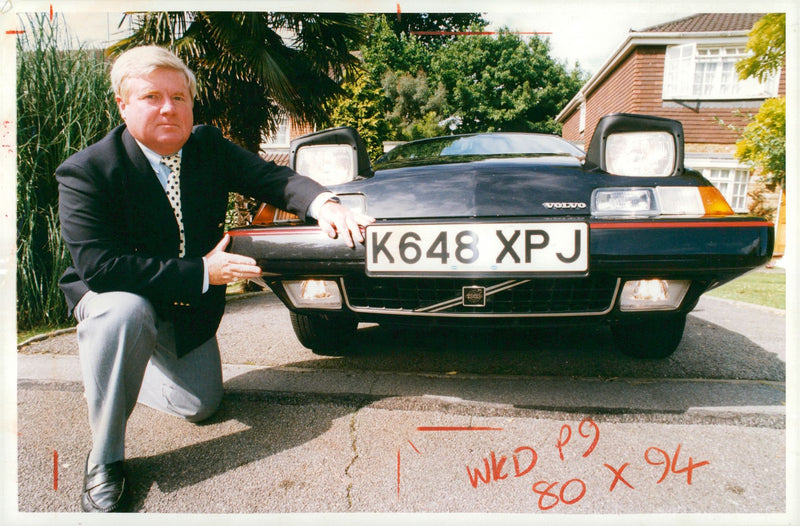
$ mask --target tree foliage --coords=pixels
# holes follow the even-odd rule
[[[365,28],[370,35],[362,49],[365,69],[372,79],[383,87],[387,119],[391,125],[388,139],[408,140],[452,132],[495,131],[499,130],[558,133],[561,129],[554,119],[560,109],[577,91],[586,79],[586,74],[577,67],[570,71],[549,56],[549,42],[536,37],[524,38],[503,30],[497,36],[476,34],[485,27],[486,21],[478,14],[439,14],[402,15],[398,21],[394,14],[364,15]],[[420,31],[441,33],[433,35],[418,34]]]
[[[356,15],[344,13],[313,14],[308,13],[230,12],[153,12],[133,15],[136,27],[134,34],[111,47],[110,54],[117,54],[129,48],[144,44],[166,45],[179,55],[196,74],[198,81],[199,99],[194,107],[197,121],[218,125],[232,139],[252,151],[258,151],[262,136],[275,132],[281,115],[286,114],[298,122],[328,124],[329,101],[341,92],[340,79],[357,71],[360,62],[349,52],[363,41],[365,35]]]
[[[767,177],[767,184],[772,187],[776,186],[785,187],[785,178],[786,140],[785,133],[786,101],[785,97],[767,99],[758,112],[743,129],[741,138],[736,145],[736,155],[738,159],[762,170]]]
[[[344,93],[333,107],[330,119],[334,126],[350,126],[357,129],[369,148],[370,157],[374,159],[382,154],[382,144],[390,136],[390,124],[384,117],[386,110],[386,101],[380,86],[371,76],[363,72],[354,79],[343,84]]]
[[[736,156],[742,161],[762,170],[769,187],[778,186],[785,187],[786,128],[785,122],[786,106],[785,97],[765,100],[756,116],[752,117],[742,131],[742,138],[737,142]],[[758,21],[750,33],[747,47],[754,53],[736,64],[742,79],[754,77],[762,81],[785,65],[785,14],[767,14]]]
[[[409,73],[397,74],[389,70],[383,77],[383,90],[391,105],[387,118],[403,137],[412,140],[440,134],[444,128],[437,123],[442,120],[443,110],[446,103],[446,94],[444,85],[430,86],[427,75],[421,70],[416,76]]]
[[[786,17],[785,13],[772,13],[766,15],[757,21],[750,33],[746,48],[753,53],[749,56],[739,61],[736,67],[741,79],[756,78],[762,82],[768,77],[783,66],[785,59],[785,25]]]
[[[370,130],[365,139],[372,153],[381,152],[383,142],[389,140],[404,140],[434,135],[444,130],[438,123],[442,116],[436,111],[442,100],[441,89],[436,85],[430,91],[427,74],[434,49],[453,38],[430,37],[426,40],[411,33],[418,30],[454,31],[467,29],[466,24],[473,24],[481,16],[470,14],[439,14],[431,15],[423,13],[408,14],[403,13],[398,21],[395,14],[366,14],[361,16],[361,23],[368,36],[360,51],[366,75],[359,81],[379,88],[365,91],[356,86],[349,86],[347,82],[342,86],[349,92],[358,90],[362,109],[368,105],[374,109],[380,109],[379,118],[384,124],[376,127],[367,116],[355,118],[350,107],[340,110],[336,108],[332,113],[332,122],[339,125],[344,124],[353,125],[363,132],[362,127]],[[338,104],[348,106],[352,105],[344,98],[340,98]]]
[[[401,13],[399,14],[384,14],[383,16],[389,26],[396,35],[415,35],[422,44],[432,49],[436,49],[455,40],[457,35],[452,33],[464,32],[471,29],[481,30],[489,24],[480,13]]]
[[[364,66],[371,76],[380,82],[384,75],[389,71],[397,73],[414,73],[429,70],[431,52],[422,42],[419,38],[408,33],[398,33],[393,30],[385,16],[379,15],[365,15],[363,19],[364,26],[369,34],[362,51]]]
[[[577,70],[571,73],[549,56],[549,42],[534,36],[527,40],[508,32],[502,32],[497,36],[473,36],[461,37],[435,54],[431,62],[431,78],[444,86],[447,95],[446,114],[460,116],[462,123],[459,132],[500,131],[559,133],[561,128],[555,121],[555,116],[577,91],[584,81],[583,74]]]

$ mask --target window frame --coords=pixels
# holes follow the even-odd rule
[[[291,121],[288,116],[284,114],[278,119],[276,132],[266,137],[261,145],[262,149],[285,149],[290,147],[291,139]]]
[[[699,172],[720,191],[735,213],[749,213],[749,193],[751,184],[754,180],[754,174],[750,167],[740,164],[734,159],[718,159],[703,157],[698,157],[686,160],[686,165]],[[745,173],[745,182],[737,181],[737,173]],[[723,178],[713,172],[727,172],[727,176]]]
[[[754,78],[742,80],[734,73],[734,83],[726,93],[724,79],[731,80],[730,68],[725,68],[725,64],[731,64],[748,55],[745,47],[746,41],[717,41],[705,43],[693,42],[667,46],[664,57],[664,67],[662,93],[662,100],[733,100],[764,99],[777,96],[779,87],[780,71],[775,72],[763,83]],[[704,70],[712,82],[698,84],[698,77]]]

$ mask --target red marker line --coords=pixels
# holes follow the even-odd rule
[[[422,426],[417,428],[418,431],[430,431],[434,432],[447,431],[502,431],[504,428],[482,427],[450,427],[428,426]]]
[[[416,447],[409,439],[408,442],[414,450],[416,452],[419,454],[421,454],[421,453]]]
[[[12,35],[16,35],[23,34],[26,32],[23,30],[8,30],[7,29],[6,34]]]
[[[678,228],[718,228],[722,227],[731,228],[739,227],[743,228],[760,227],[770,227],[774,226],[772,223],[759,221],[718,221],[714,222],[708,221],[689,222],[671,221],[666,222],[620,222],[592,223],[589,227],[593,230],[626,229],[656,229],[665,228],[669,229]]]
[[[401,457],[400,450],[398,447],[397,454],[397,495],[398,501],[400,498],[400,482],[401,474],[400,470],[401,462]]]
[[[410,31],[411,34],[419,36],[486,36],[499,34],[499,32],[491,31],[424,31],[420,30],[418,31]],[[519,35],[549,35],[553,32],[522,32],[516,31],[514,32],[507,32],[507,33]]]
[[[57,450],[54,450],[53,455],[53,464],[54,474],[53,485],[54,491],[58,491],[58,455]]]

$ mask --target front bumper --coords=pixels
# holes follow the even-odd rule
[[[772,255],[774,232],[770,222],[750,217],[589,221],[589,271],[587,276],[504,275],[500,274],[446,278],[407,277],[401,278],[368,278],[364,272],[365,247],[348,248],[341,241],[331,239],[314,226],[248,228],[231,231],[231,251],[255,258],[264,271],[264,279],[291,309],[303,311],[294,307],[281,286],[282,279],[331,278],[341,285],[344,309],[363,321],[386,321],[434,323],[456,323],[483,320],[488,323],[524,323],[544,319],[551,322],[561,319],[594,318],[620,320],[659,314],[646,312],[624,312],[619,309],[620,292],[626,281],[658,278],[691,282],[680,305],[671,312],[688,313],[704,292],[768,262]],[[503,290],[492,292],[484,307],[476,308],[457,304],[463,287],[473,285],[492,291],[494,286]]]

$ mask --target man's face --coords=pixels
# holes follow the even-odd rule
[[[117,103],[122,117],[133,137],[156,153],[163,155],[170,155],[180,150],[190,136],[193,123],[192,107],[193,101],[184,75],[178,71],[159,67],[146,77],[128,79],[125,100],[117,97]]]

